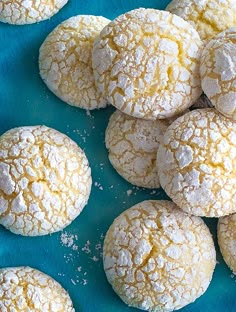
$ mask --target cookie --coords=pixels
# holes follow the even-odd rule
[[[156,159],[157,150],[165,132],[167,128],[171,123],[171,121],[167,119],[163,120],[148,120],[138,119],[125,114],[117,110],[110,118],[106,131],[105,140],[109,155],[109,159],[112,165],[119,174],[125,179],[132,184],[140,187],[153,188],[159,188],[160,186],[159,180],[157,172]]]
[[[92,66],[92,50],[94,39],[100,32],[110,21],[104,17],[88,15],[79,15],[70,18],[63,22],[52,31],[40,47],[39,58],[39,63],[40,75],[47,86],[55,95],[68,104],[89,110],[97,108],[101,108],[106,106],[107,102],[102,95],[97,89],[95,85]]]
[[[14,267],[8,268],[0,269],[0,309],[2,312],[13,311],[57,312],[75,312],[73,305],[68,293],[62,287],[59,283],[49,276],[35,269],[28,267]]]
[[[212,103],[219,112],[235,121],[236,119],[236,61],[235,57],[236,51],[236,27],[235,27],[224,31],[226,32],[221,33],[207,43],[203,50],[201,57],[200,66],[201,84],[203,90]]]
[[[15,0],[0,0],[0,21],[6,23],[20,25],[26,24],[30,24],[42,21],[48,19],[58,12],[69,0],[64,0],[46,1],[40,0],[36,1],[32,0],[19,1]]]
[[[179,16],[193,25],[198,32],[202,40],[206,42],[212,38],[213,38],[219,33],[227,29],[236,25],[236,4],[235,0],[172,0],[166,8],[170,12]]]
[[[218,217],[230,214],[236,211],[236,188],[235,190],[236,176],[235,160],[236,150],[236,123],[232,122],[227,118],[219,113],[215,109],[210,108],[194,110],[178,118],[169,126],[159,147],[157,156],[158,172],[161,185],[171,199],[184,211],[197,216]]]
[[[126,13],[118,17],[104,28],[94,43],[92,58],[95,80],[98,88],[108,102],[123,112],[134,117],[152,120],[168,118],[182,113],[196,101],[201,94],[199,71],[200,55],[202,44],[198,34],[194,28],[182,19],[168,12],[151,9],[140,8]]]
[[[232,214],[232,215],[221,217],[218,222],[217,234],[219,247],[224,259],[226,263],[233,272],[236,273],[236,214]]]
[[[189,215],[178,209],[174,203],[166,201],[150,201],[142,202],[125,211],[114,220],[105,237],[103,252],[104,269],[108,280],[114,290],[127,305],[149,311],[171,311],[179,309],[193,302],[205,292],[211,280],[216,262],[216,254],[212,237],[207,227],[201,218]]]
[[[91,186],[91,171],[85,154],[78,146],[75,142],[65,135],[53,129],[43,126],[33,126],[31,127],[21,127],[12,129],[3,134],[0,138],[0,224],[14,233],[29,236],[45,235],[51,233],[61,230],[71,223],[80,213],[87,203],[90,194]]]

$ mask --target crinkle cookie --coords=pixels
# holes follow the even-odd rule
[[[158,172],[161,186],[175,203],[186,212],[197,216],[218,217],[230,214],[236,211],[236,169],[235,165],[236,149],[236,123],[232,122],[214,109],[204,109],[194,110],[180,117],[169,126],[159,147],[157,156]]]
[[[109,154],[109,159],[112,165],[121,176],[129,182],[140,187],[152,188],[156,188],[160,187],[159,179],[157,173],[156,158],[157,150],[165,132],[167,128],[171,123],[171,121],[167,119],[163,120],[154,120],[156,121],[148,120],[138,119],[125,114],[117,110],[110,118],[105,137],[106,144]]]
[[[114,290],[127,305],[149,311],[160,311],[167,312],[179,309],[193,302],[205,292],[211,281],[216,262],[216,254],[213,240],[209,230],[201,218],[188,215],[179,209],[174,203],[166,201],[144,201],[125,211],[114,220],[107,233],[104,241],[103,256],[104,267],[107,278]]]
[[[0,0],[0,21],[6,23],[19,25],[36,23],[49,18],[58,12],[69,0],[57,0],[53,1],[37,0],[38,1],[32,0],[19,0],[21,1],[13,0]]]
[[[75,312],[73,305],[68,293],[62,287],[59,283],[49,276],[35,269],[28,267],[14,267],[8,268],[0,269],[0,312],[7,312],[31,311],[38,312]]]
[[[90,194],[91,186],[91,171],[86,157],[84,153],[75,142],[65,135],[53,129],[43,126],[34,126],[30,127],[21,127],[12,129],[3,134],[0,138],[0,223],[5,227],[14,233],[29,236],[43,235],[55,232],[61,230],[72,222],[80,213],[87,203]]]
[[[214,37],[219,33],[227,29],[236,25],[236,0],[172,0],[165,9],[181,17],[190,23],[195,27],[199,34],[202,40],[207,41]]]
[[[152,120],[167,118],[180,114],[193,104],[201,94],[199,67],[202,43],[197,32],[191,25],[180,18],[168,12],[141,8],[123,14],[105,27],[95,41],[93,51],[93,66],[96,84],[99,90],[110,103],[123,112],[134,117]]]
[[[217,110],[225,116],[236,120],[236,57],[235,59],[236,51],[236,27],[229,29],[210,40],[204,48],[201,56],[200,67],[201,82],[202,88]]]
[[[87,15],[79,15],[70,18],[59,25],[50,33],[40,48],[39,61],[40,74],[43,80],[51,91],[62,100],[71,105],[86,109],[92,109],[104,107],[108,104],[96,87],[93,74],[92,63],[92,50],[94,39],[100,32],[110,21],[104,17]]]
[[[218,243],[222,254],[225,261],[231,270],[236,274],[236,214],[233,214],[228,216],[220,218],[218,222],[217,237],[218,235]]]

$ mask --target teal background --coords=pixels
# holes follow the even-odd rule
[[[67,289],[74,303],[76,312],[80,311],[85,312],[95,311],[102,312],[123,312],[136,310],[126,306],[118,297],[107,282],[102,267],[101,249],[97,244],[102,243],[102,238],[115,217],[134,204],[145,199],[162,199],[167,197],[161,189],[155,192],[151,190],[138,189],[123,180],[113,169],[108,160],[104,142],[104,133],[109,117],[114,110],[110,107],[102,110],[91,112],[91,116],[87,115],[85,111],[66,105],[51,93],[40,79],[38,67],[38,51],[41,44],[50,31],[62,21],[74,15],[85,14],[102,15],[111,19],[131,9],[141,7],[149,7],[164,9],[169,1],[165,0],[139,0],[135,1],[127,0],[106,0],[88,1],[70,0],[68,4],[56,15],[49,20],[36,24],[21,26],[14,26],[0,23],[0,134],[13,127],[42,124],[52,127],[68,135],[84,149],[91,165],[93,178],[93,186],[89,203],[79,217],[69,226],[64,231],[68,236],[77,235],[74,239],[74,249],[61,243],[61,232],[49,236],[30,238],[14,235],[0,226],[0,267],[27,265],[39,269],[55,278]],[[236,311],[236,279],[231,274],[217,248],[217,264],[212,283],[206,293],[198,300],[180,311],[199,312],[211,312]],[[216,220],[208,218],[207,223],[216,239]],[[91,253],[86,253],[83,248],[88,240],[90,244]],[[132,190],[132,194],[128,197],[127,190]],[[102,191],[94,183],[102,185]],[[93,260],[94,255],[98,261]]]

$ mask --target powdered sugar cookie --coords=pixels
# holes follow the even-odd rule
[[[92,109],[104,107],[108,104],[97,89],[95,85],[92,66],[91,56],[94,39],[100,32],[110,21],[104,17],[87,15],[78,15],[65,21],[55,28],[48,36],[40,48],[39,61],[40,75],[50,90],[62,100],[71,105],[86,109]]]
[[[207,41],[215,36],[219,33],[231,27],[236,25],[236,4],[235,0],[172,0],[165,10],[167,10],[181,17],[190,23],[195,27],[199,34],[202,40]]]
[[[129,182],[140,187],[155,188],[160,187],[159,179],[157,174],[156,157],[158,146],[163,137],[164,133],[171,122],[167,119],[163,120],[154,120],[156,121],[148,120],[138,119],[125,114],[117,110],[111,117],[106,132],[106,144],[109,154],[109,160],[118,173]]]
[[[205,292],[211,280],[216,262],[216,255],[213,240],[207,227],[201,218],[188,215],[179,209],[174,203],[166,201],[144,201],[125,211],[114,220],[107,233],[104,241],[103,256],[104,267],[107,278],[116,293],[120,296],[122,300],[130,306],[149,311],[171,311],[180,309],[194,301]]]
[[[43,126],[36,126],[32,127],[22,127],[9,130],[0,137],[0,223],[5,227],[14,233],[29,236],[43,235],[55,232],[61,230],[68,225],[76,218],[87,203],[89,197],[91,186],[91,171],[86,157],[83,151],[67,136],[53,129]]]
[[[218,241],[219,246],[224,259],[227,264],[234,273],[235,275],[236,269],[236,214],[233,214],[228,216],[220,218],[218,222],[218,227],[217,231]]]
[[[236,51],[236,26],[220,34],[208,42],[208,43],[204,48],[201,58],[200,66],[201,82],[203,90],[209,98],[216,109],[224,115],[236,121],[236,57],[235,59]]]
[[[39,22],[45,20],[49,18],[58,12],[69,0],[60,0],[50,1],[40,0],[36,1],[32,0],[24,0],[19,1],[15,0],[0,0],[0,21],[5,23],[22,25],[25,24],[29,24]]]
[[[236,148],[236,123],[232,122],[214,109],[201,109],[192,111],[180,117],[169,126],[159,147],[157,157],[157,163],[161,164],[158,168],[160,183],[166,192],[175,203],[183,210],[193,215],[211,217],[218,217],[230,214],[236,211],[236,191],[235,187],[236,181],[236,170],[235,166]]]
[[[74,312],[73,304],[68,294],[59,283],[49,276],[35,269],[28,267],[14,267],[10,268],[0,269],[0,309],[2,312],[13,311],[57,312]]]
[[[104,28],[94,43],[93,56],[93,66],[96,83],[98,88],[111,104],[123,112],[134,117],[152,120],[171,117],[179,114],[188,108],[201,94],[199,71],[199,57],[202,43],[198,34],[191,25],[180,18],[168,12],[141,8],[129,12],[118,17]]]

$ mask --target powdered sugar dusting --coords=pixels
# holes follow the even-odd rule
[[[87,262],[94,265],[100,265],[102,258],[102,244],[104,237],[103,233],[98,234],[98,239],[94,241],[90,240],[86,240],[82,245],[79,241],[80,239],[79,235],[72,233],[67,232],[69,231],[63,231],[60,236],[60,242],[62,247],[66,248],[66,252],[65,252],[63,257],[66,265],[74,266],[74,274],[68,277],[73,285],[80,285],[85,286],[89,283],[89,279],[88,272],[83,269],[82,263]],[[57,274],[60,276],[65,276],[65,274],[61,272]]]

